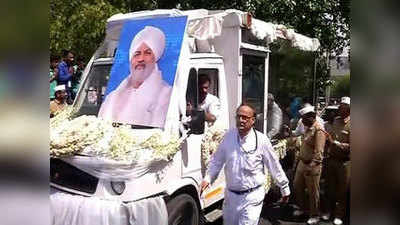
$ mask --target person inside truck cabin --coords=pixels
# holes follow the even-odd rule
[[[211,80],[206,74],[199,74],[198,80],[199,96],[199,107],[205,111],[205,120],[210,123],[214,123],[220,114],[220,103],[219,98],[209,93],[208,92],[210,86]]]
[[[268,94],[268,100],[267,121],[267,134],[268,138],[272,139],[277,137],[281,130],[282,126],[283,115],[282,111],[278,105],[275,101],[273,94],[269,93]]]
[[[159,70],[157,63],[163,54],[165,47],[165,34],[158,28],[151,26],[147,26],[135,35],[131,43],[129,52],[130,74],[120,83],[118,87],[107,95],[99,111],[98,117],[115,122],[155,127],[163,127],[166,117],[172,89],[170,85],[162,79],[162,71]]]

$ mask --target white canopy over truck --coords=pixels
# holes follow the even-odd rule
[[[162,160],[158,159],[143,161],[120,161],[104,157],[95,146],[112,146],[113,138],[124,138],[113,133],[107,136],[114,127],[102,130],[102,138],[96,145],[86,146],[72,156],[51,158],[51,201],[53,216],[53,224],[155,224],[198,224],[205,218],[211,221],[219,216],[225,186],[223,173],[217,180],[201,197],[199,193],[199,185],[204,176],[207,165],[207,160],[219,143],[212,141],[222,137],[224,130],[235,127],[235,110],[245,98],[256,106],[257,114],[256,128],[266,134],[268,81],[269,44],[280,38],[289,40],[294,47],[307,51],[316,51],[319,47],[319,41],[297,33],[283,25],[274,24],[255,19],[248,13],[236,10],[213,11],[201,9],[187,11],[171,10],[144,11],[115,15],[108,19],[105,39],[88,64],[83,74],[83,81],[73,106],[72,117],[78,119],[88,115],[97,115],[106,94],[112,66],[117,63],[116,58],[123,28],[125,23],[153,19],[165,20],[169,18],[187,17],[183,39],[174,79],[164,127],[152,127],[133,125],[129,135],[134,135],[137,140],[131,141],[144,149],[134,150],[142,154],[147,146],[156,146],[152,143],[144,145],[155,133],[160,132],[179,137],[179,150],[170,158]],[[196,92],[198,74],[207,74],[211,80],[209,92],[219,98],[221,106],[219,117],[213,125],[206,123],[206,132],[203,131],[204,120],[193,118],[189,126],[183,125],[186,118],[186,107],[187,93]],[[249,65],[258,71],[251,71]],[[166,138],[161,135],[159,142]]]

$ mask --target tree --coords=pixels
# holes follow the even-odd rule
[[[329,68],[326,63],[323,53],[340,52],[344,46],[349,45],[350,29],[350,4],[349,0],[235,0],[216,0],[212,1],[204,0],[96,0],[72,0],[67,2],[59,0],[50,0],[50,52],[54,54],[59,54],[62,49],[71,49],[82,55],[87,59],[91,56],[104,37],[106,19],[117,13],[123,13],[131,11],[146,10],[161,8],[179,8],[183,10],[203,8],[207,9],[216,10],[228,9],[232,8],[250,12],[257,18],[266,21],[283,24],[293,29],[302,34],[320,39],[321,45],[321,49],[317,66],[317,70],[318,78],[329,79]]]
[[[53,54],[60,54],[62,49],[69,49],[75,52],[79,55],[83,56],[87,59],[90,57],[101,42],[104,37],[106,19],[110,17],[111,15],[122,12],[127,12],[124,9],[115,7],[105,0],[92,1],[88,0],[81,1],[75,0],[68,1],[54,0],[50,0],[50,52]]]
[[[332,96],[335,97],[350,96],[350,74],[347,75],[338,77],[337,77],[333,80],[335,81],[332,87]]]

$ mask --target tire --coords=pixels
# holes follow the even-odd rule
[[[190,195],[186,194],[181,194],[174,197],[174,198],[167,202],[168,220],[168,225],[198,225],[199,223],[199,210],[196,202]]]

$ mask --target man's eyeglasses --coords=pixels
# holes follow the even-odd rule
[[[236,115],[236,117],[238,120],[242,120],[247,121],[251,119],[252,118],[254,117],[251,117],[243,115]]]

